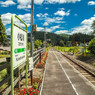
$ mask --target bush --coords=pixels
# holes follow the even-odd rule
[[[20,95],[38,95],[39,93],[39,91],[38,90],[33,88],[33,87],[29,88],[25,88],[19,91],[20,93]]]
[[[90,53],[95,55],[95,38],[93,39],[89,42],[88,49],[90,52]]]
[[[40,62],[41,63],[38,63],[36,67],[39,68],[44,68],[44,64]]]
[[[36,40],[34,43],[35,48],[37,48],[37,49],[42,46],[42,44],[41,40]]]
[[[33,84],[35,85],[31,86],[35,89],[39,88],[38,87],[38,84],[36,83]]]

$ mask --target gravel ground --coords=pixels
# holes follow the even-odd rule
[[[65,53],[64,54],[76,62],[84,66],[90,70],[95,73],[95,66],[92,66],[92,65],[82,61],[78,60],[76,56]],[[89,61],[90,61],[90,60],[89,59]]]

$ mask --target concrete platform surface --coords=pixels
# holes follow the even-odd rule
[[[85,78],[75,69],[70,64],[59,52],[55,51],[52,48],[49,52],[49,56],[47,60],[46,69],[44,80],[42,88],[41,95],[95,95],[95,87]]]

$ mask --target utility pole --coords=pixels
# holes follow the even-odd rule
[[[30,41],[31,39],[31,46],[30,55],[33,59],[33,29],[34,17],[34,0],[31,0],[31,36]],[[31,81],[31,86],[33,83],[33,70],[30,71]],[[32,62],[32,64],[33,64],[33,63]]]

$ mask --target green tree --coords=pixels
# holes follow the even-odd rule
[[[92,27],[93,30],[92,34],[95,34],[95,20],[94,20],[91,27]]]
[[[5,41],[6,35],[5,28],[3,24],[1,18],[1,14],[0,17],[0,44],[3,44]]]
[[[48,43],[47,42],[46,47],[49,47],[51,45]]]
[[[63,40],[59,40],[61,41],[59,42],[60,46],[65,46],[64,41]]]
[[[37,39],[34,43],[35,48],[37,48],[37,49],[42,46],[42,44],[41,40],[39,40]]]
[[[95,38],[93,39],[89,42],[88,49],[90,52],[91,53],[95,55]]]
[[[71,42],[72,43],[71,41],[67,41],[66,44],[66,46],[72,46]]]
[[[73,46],[76,46],[76,42],[78,42],[80,45],[80,43],[84,43],[84,39],[86,43],[87,42],[91,41],[91,39],[95,38],[93,37],[95,36],[91,35],[80,33],[76,33],[72,35],[70,35],[69,41],[71,41]]]
[[[27,44],[28,48],[27,46],[28,50],[30,50],[30,42],[28,42]]]

